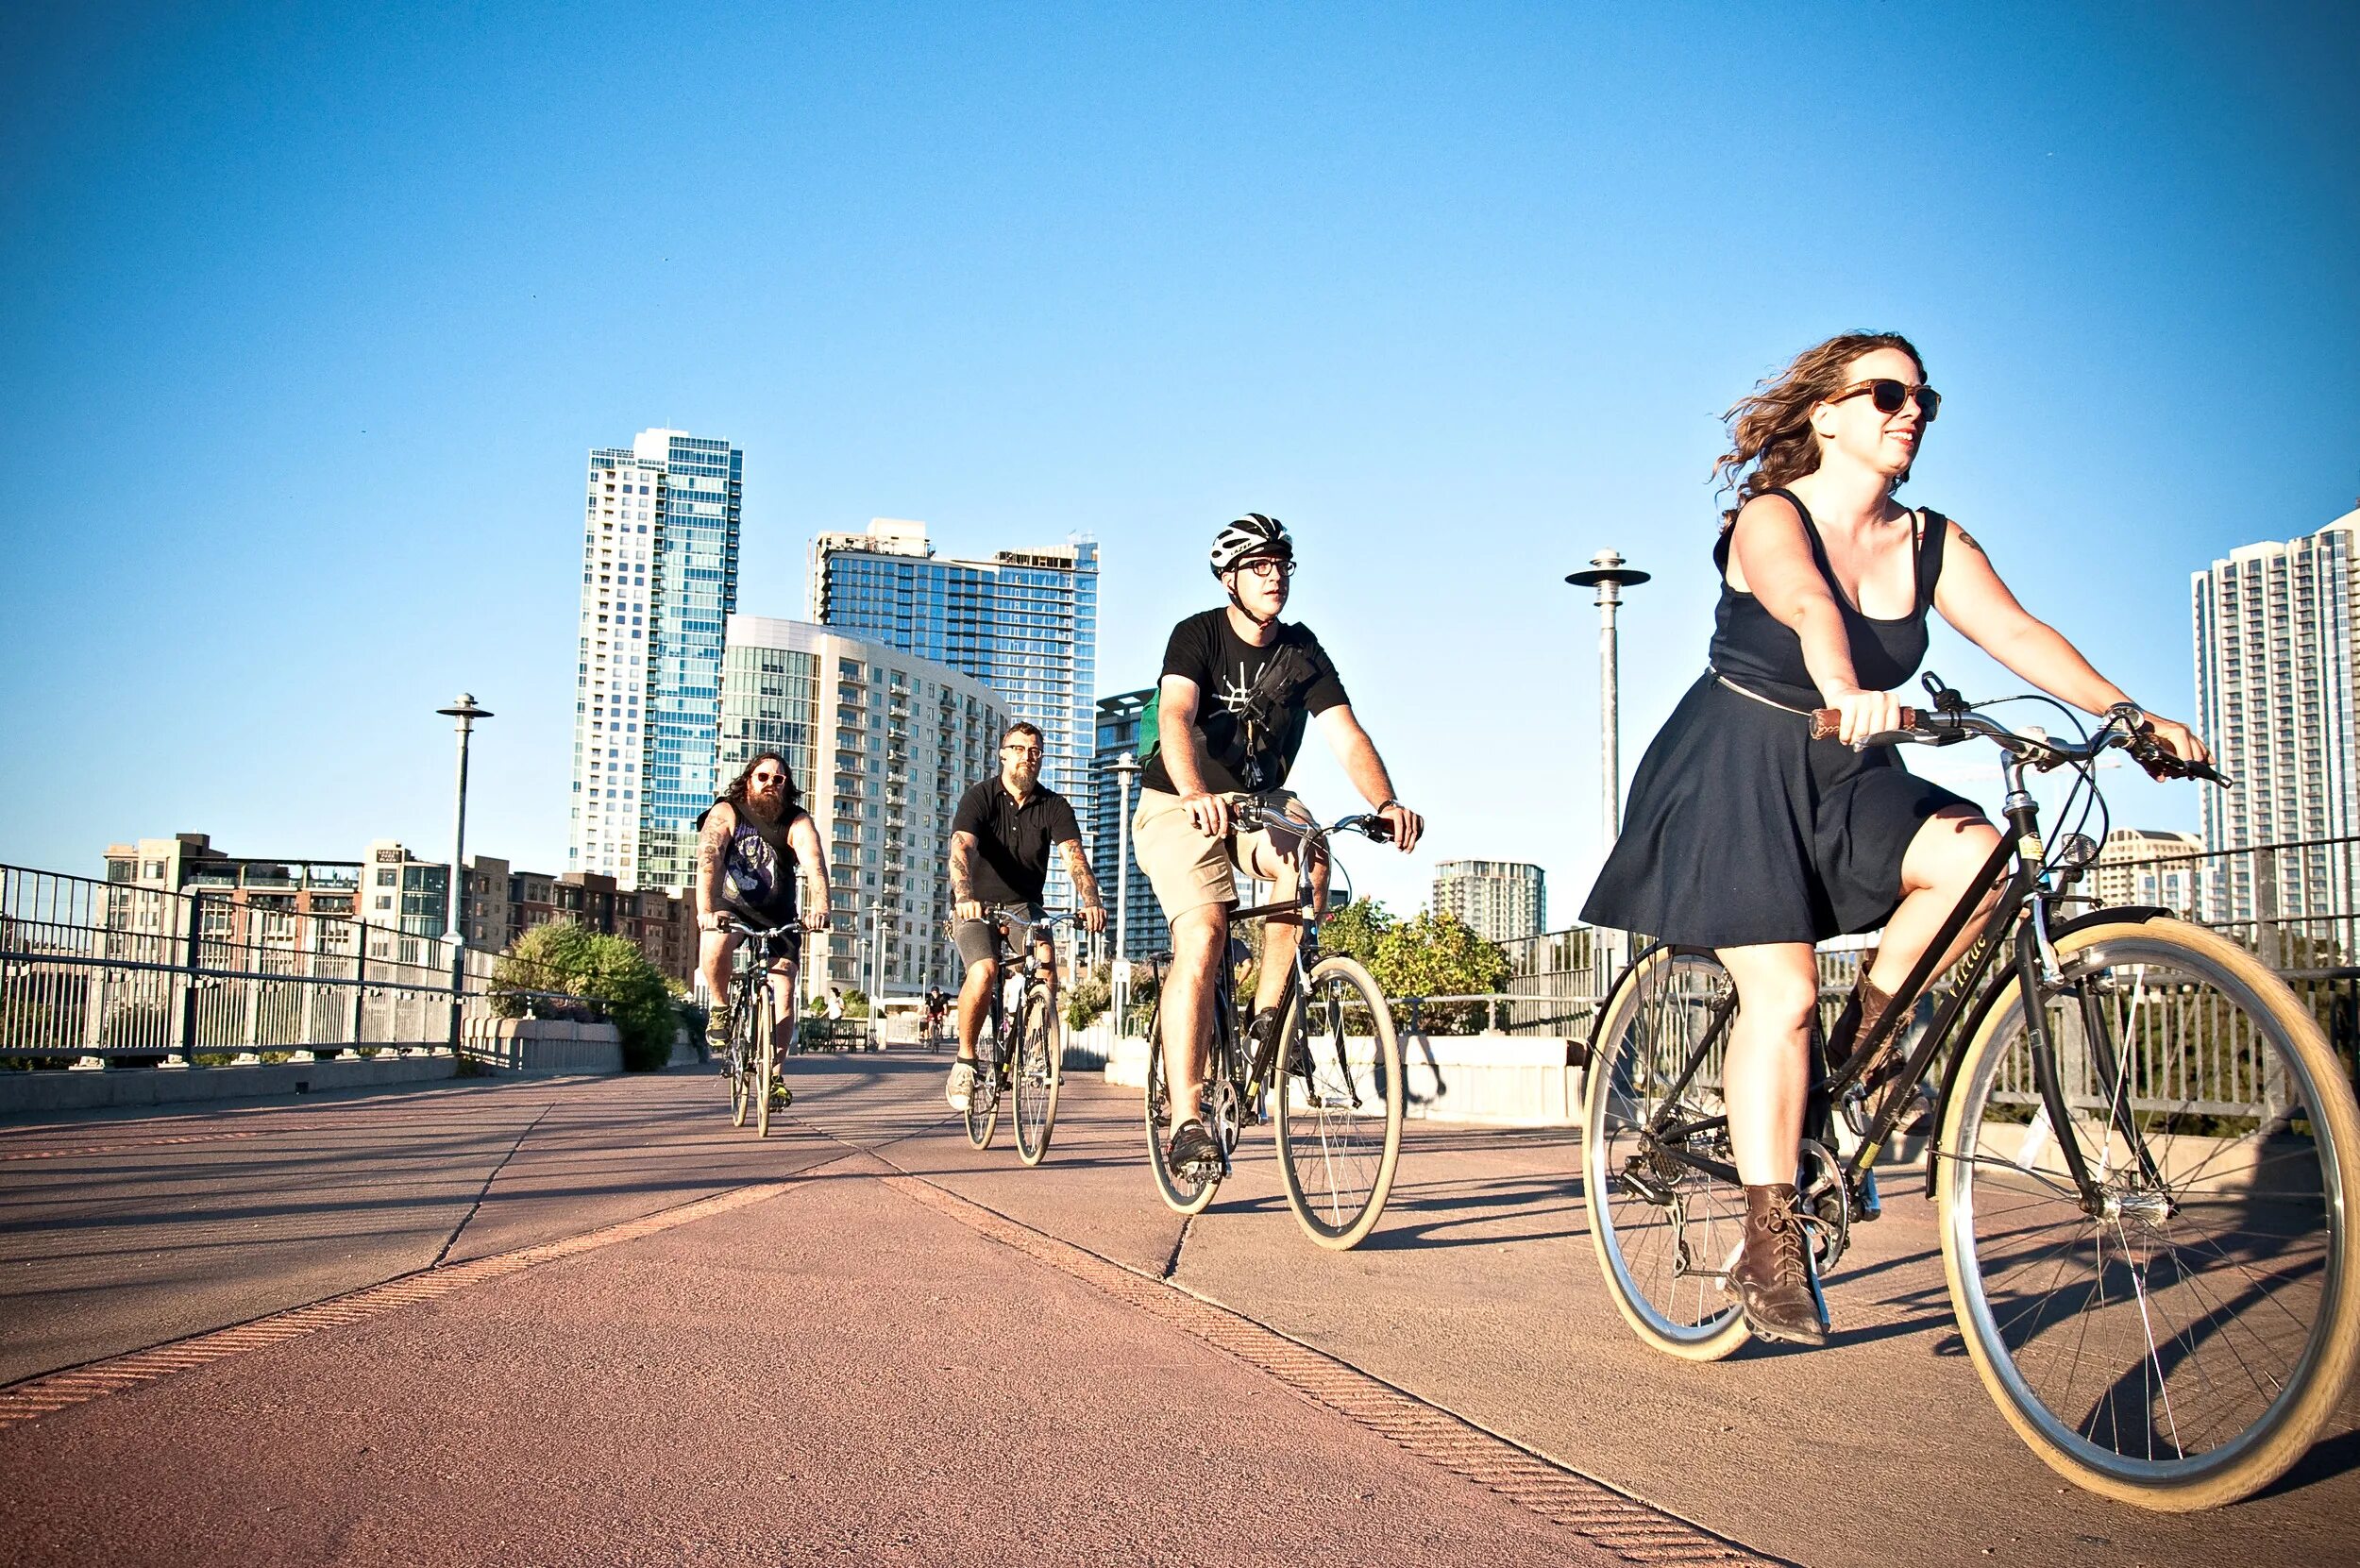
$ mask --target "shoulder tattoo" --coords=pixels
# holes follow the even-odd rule
[[[1980,554],[1987,554],[1973,536],[1963,527],[1954,522],[1952,526],[1956,531],[1956,536],[1959,542]]]

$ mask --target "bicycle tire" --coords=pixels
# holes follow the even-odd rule
[[[1061,1053],[1056,1046],[1046,996],[1036,990],[1027,1001],[1022,1033],[1015,1054],[1012,1093],[1012,1120],[1020,1159],[1027,1167],[1038,1167],[1048,1151],[1054,1132],[1056,1106],[1061,1079]]]
[[[1330,1250],[1349,1250],[1367,1237],[1379,1222],[1398,1168],[1406,1104],[1406,1072],[1397,1034],[1382,990],[1358,961],[1332,954],[1309,969],[1306,986],[1293,997],[1282,1025],[1279,1066],[1272,1087],[1282,1178],[1290,1206],[1314,1243]],[[1359,1060],[1356,1032],[1365,1021],[1370,1044],[1366,1061]]]
[[[2089,1216],[2062,1159],[2049,1106],[2013,1074],[2031,1071],[2019,979],[2009,975],[1966,1048],[1942,1118],[1936,1209],[1946,1272],[1963,1337],[1987,1391],[2018,1435],[2051,1468],[2085,1489],[2144,1508],[2180,1511],[2225,1506],[2270,1483],[2302,1456],[2336,1410],[2360,1356],[2360,1253],[2347,1228],[2360,1209],[2360,1111],[2317,1021],[2277,975],[2227,938],[2178,919],[2100,920],[2057,939],[2061,986],[2044,1001],[2069,1129],[2101,1183],[2101,1213]],[[2264,1096],[2257,1115],[2222,1094],[2205,1099],[2206,1071],[2240,1077]],[[2128,1364],[2084,1378],[2082,1357]],[[2116,1037],[2136,1039],[2136,1054],[2114,1050]]]
[[[772,1087],[782,1072],[775,1047],[776,1032],[772,1026],[768,987],[767,984],[763,988],[763,998],[754,1009],[758,1044],[755,1059],[758,1069],[753,1092],[757,1100],[757,1137],[767,1138],[772,1118]]]
[[[754,1005],[750,998],[741,993],[733,1017],[729,1045],[733,1125],[739,1128],[744,1126],[752,1108],[752,1087],[750,1079],[752,1069],[753,1014]]]
[[[1720,1281],[1690,1273],[1694,1261],[1707,1270],[1727,1270],[1743,1241],[1743,1187],[1656,1154],[1644,1133],[1725,1004],[1734,1012],[1734,982],[1710,953],[1659,945],[1643,953],[1626,969],[1602,1007],[1585,1086],[1582,1154],[1583,1186],[1591,1237],[1610,1294],[1622,1317],[1644,1342],[1684,1360],[1714,1361],[1735,1353],[1749,1338],[1739,1296]],[[1709,1055],[1682,1097],[1695,1119],[1724,1115],[1717,1063]],[[1730,1158],[1726,1125],[1683,1140],[1683,1148],[1726,1164]]]
[[[1164,1071],[1164,1053],[1161,1030],[1152,1026],[1143,1097],[1144,1122],[1150,1155],[1149,1165],[1160,1198],[1173,1212],[1184,1215],[1199,1214],[1209,1205],[1221,1183],[1218,1176],[1198,1182],[1179,1175],[1169,1165],[1166,1139],[1171,1094]]]
[[[997,1063],[990,1032],[986,1029],[979,1042],[969,1103],[961,1116],[970,1146],[980,1151],[989,1148],[996,1134],[999,1098],[996,1080]]]

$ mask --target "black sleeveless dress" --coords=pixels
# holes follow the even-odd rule
[[[1972,802],[1905,769],[1894,746],[1856,752],[1835,739],[1811,740],[1809,711],[1822,705],[1796,635],[1755,599],[1729,586],[1726,574],[1732,532],[1725,530],[1712,554],[1723,580],[1708,671],[1685,695],[1649,747],[1634,777],[1625,825],[1582,910],[1583,921],[1699,947],[1816,941],[1880,927],[1899,903],[1902,859],[1921,823],[1947,806]],[[1911,680],[1928,649],[1927,620],[1943,558],[1947,520],[1928,510],[1914,553],[1915,603],[1911,615],[1891,621],[1863,615],[1836,591],[1859,683],[1864,689],[1896,690]],[[1795,506],[1819,568],[1832,586],[1835,580],[1814,523],[1800,500],[1782,489],[1771,491]]]

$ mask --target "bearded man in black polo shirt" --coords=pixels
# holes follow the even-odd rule
[[[1035,939],[1052,850],[1061,851],[1082,906],[1080,920],[1092,933],[1104,929],[1104,907],[1068,801],[1038,784],[1043,750],[1041,731],[1028,722],[1012,724],[1003,736],[999,774],[971,787],[962,799],[953,821],[949,867],[953,901],[953,939],[967,970],[958,1000],[959,1056],[951,1071],[945,1096],[953,1110],[966,1111],[974,1082],[977,1045],[1000,975],[994,917],[1003,914],[1025,928],[1012,934],[1012,946]],[[1053,949],[1042,933],[1037,945],[1050,1015],[1055,1018],[1056,986]]]

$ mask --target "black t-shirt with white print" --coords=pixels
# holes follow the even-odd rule
[[[1203,738],[1205,756],[1205,784],[1213,792],[1263,792],[1283,786],[1303,741],[1307,717],[1349,701],[1333,663],[1314,634],[1304,625],[1281,623],[1272,645],[1257,648],[1236,635],[1225,609],[1213,609],[1185,619],[1174,628],[1167,647],[1161,675],[1185,677],[1199,688],[1196,727]],[[1178,793],[1160,748],[1144,768],[1143,787]]]

